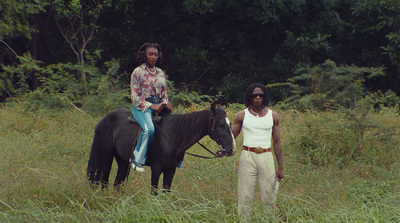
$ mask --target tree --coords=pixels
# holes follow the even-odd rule
[[[374,67],[381,66],[385,66],[387,75],[383,78],[377,79],[373,79],[369,81],[369,89],[385,91],[391,88],[399,94],[400,92],[397,87],[400,80],[398,77],[400,73],[395,57],[399,50],[396,41],[398,32],[400,28],[400,2],[396,0],[359,0],[351,2],[351,15],[346,18],[350,30],[346,30],[348,37],[348,50],[344,49],[340,55],[349,55],[346,59],[348,64],[353,63],[359,66],[369,66]],[[389,57],[392,56],[392,61]]]
[[[1,44],[0,51],[1,55],[0,60],[0,64],[6,63],[6,55],[10,56],[8,56],[8,60],[14,60],[9,57],[16,57],[22,53],[16,51],[12,45],[15,38],[20,37],[30,38],[33,31],[35,31],[35,27],[30,27],[30,20],[32,19],[33,15],[43,10],[43,3],[40,1],[35,1],[27,2],[20,0],[2,0],[0,3],[0,40]],[[9,55],[11,51],[12,55]]]
[[[26,90],[30,87],[25,83],[25,79],[31,78],[32,73],[20,73],[17,75],[13,75],[9,76],[8,74],[3,72],[5,68],[3,64],[17,64],[23,58],[22,55],[25,51],[21,45],[25,45],[26,39],[30,39],[33,32],[35,32],[35,27],[30,26],[30,21],[34,15],[43,10],[43,5],[42,1],[32,1],[28,2],[20,0],[4,0],[0,2],[0,63],[1,67],[0,72],[0,100],[9,97],[13,97],[15,92],[14,84],[20,84],[20,87]]]
[[[388,40],[388,45],[380,47],[384,50],[384,55],[388,55],[393,65],[397,66],[398,72],[400,72],[400,1],[385,0],[381,1],[381,5],[386,9],[384,13],[380,17],[380,21],[379,26],[383,27],[388,26],[392,31],[385,36]]]
[[[159,66],[164,69],[177,88],[183,92],[196,92],[200,95],[222,95],[228,102],[240,102],[247,85],[254,82],[269,84],[283,83],[290,78],[299,76],[298,69],[320,66],[329,59],[335,62],[338,67],[350,65],[356,67],[385,67],[386,76],[377,75],[364,81],[365,92],[391,89],[399,94],[399,54],[400,2],[393,0],[331,0],[317,1],[295,0],[252,0],[242,1],[220,0],[180,0],[158,1],[134,0],[67,0],[43,1],[33,0],[28,3],[45,5],[46,12],[30,10],[31,16],[22,15],[18,18],[10,14],[10,21],[4,20],[0,24],[18,24],[20,20],[36,29],[31,40],[14,35],[0,38],[1,51],[12,56],[0,56],[4,64],[13,66],[19,63],[10,49],[19,55],[29,51],[32,58],[44,62],[38,64],[47,66],[57,63],[77,63],[81,68],[77,77],[84,86],[85,94],[89,94],[91,75],[101,76],[106,69],[107,62],[114,61],[120,65],[116,73],[129,74],[136,66],[136,51],[145,42],[159,42],[163,48],[164,63]],[[17,12],[30,9],[29,4],[18,0],[19,5],[10,0],[5,0],[0,3]],[[279,91],[273,92],[273,103],[282,100],[288,92]],[[35,89],[42,83],[34,81],[35,75],[32,80],[26,79],[30,89]],[[120,82],[129,87],[129,75],[123,75]],[[8,14],[2,11],[4,19]],[[97,70],[92,73],[88,69]]]
[[[87,95],[87,79],[85,69],[85,56],[88,43],[93,40],[98,29],[97,22],[100,15],[107,6],[110,6],[112,0],[90,0],[84,1],[76,0],[68,1],[58,0],[52,3],[55,12],[56,22],[58,27],[62,35],[76,56],[77,61],[81,66],[81,76],[83,83],[85,86],[85,92]],[[98,51],[94,53],[99,53]]]
[[[366,95],[365,82],[368,79],[385,75],[383,67],[373,68],[350,66],[337,66],[335,62],[328,59],[324,64],[315,66],[310,69],[301,69],[297,70],[297,76],[288,79],[287,85],[289,85],[291,89],[291,94],[286,101],[291,106],[296,107],[302,110],[313,108],[321,110],[339,105],[348,108],[356,106],[357,101],[361,99]],[[277,84],[279,87],[286,84]]]

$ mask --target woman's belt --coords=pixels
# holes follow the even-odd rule
[[[264,149],[260,147],[251,147],[243,146],[243,150],[244,150],[256,153],[257,154],[259,154],[267,152],[271,152],[271,148],[265,149]]]

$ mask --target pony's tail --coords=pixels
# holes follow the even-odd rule
[[[110,151],[112,146],[112,136],[110,127],[108,123],[107,117],[100,121],[97,125],[95,129],[95,133],[91,149],[90,157],[88,162],[87,173],[88,180],[92,188],[94,188],[98,185],[100,181],[104,181],[103,176],[103,168],[105,168],[103,162],[106,158],[102,157]],[[101,183],[106,183],[105,181]]]
[[[90,186],[94,187],[98,184],[100,180],[99,167],[99,162],[100,156],[98,139],[99,137],[97,133],[95,133],[94,139],[92,145],[90,156],[87,169],[87,175],[90,185]]]

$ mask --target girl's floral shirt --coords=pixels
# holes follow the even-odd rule
[[[144,63],[138,67],[132,72],[131,79],[131,99],[135,107],[139,110],[146,111],[153,104],[145,100],[147,98],[154,97],[158,97],[161,99],[161,103],[168,103],[168,98],[166,86],[166,81],[164,72],[160,68],[156,67],[156,74],[151,74],[148,69],[145,63]]]

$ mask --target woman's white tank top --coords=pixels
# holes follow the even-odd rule
[[[243,142],[243,146],[254,147],[270,148],[271,146],[272,129],[273,125],[272,110],[268,109],[268,111],[266,115],[262,117],[252,115],[247,107],[245,110],[245,114],[242,126],[243,138],[244,136]]]

